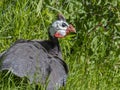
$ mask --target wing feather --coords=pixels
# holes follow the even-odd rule
[[[66,63],[61,59],[58,57],[50,55],[47,51],[41,44],[34,41],[28,42],[20,42],[16,41],[18,42],[12,45],[9,49],[0,55],[0,70],[9,70],[14,74],[20,77],[26,77],[30,80],[31,84],[33,82],[39,83],[38,82],[45,84],[47,77],[49,81],[48,85],[47,90],[54,90],[52,89],[59,86],[63,86],[66,80],[68,71]],[[49,79],[48,77],[49,75]]]

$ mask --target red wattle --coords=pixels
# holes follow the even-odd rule
[[[63,36],[58,32],[57,32],[53,35],[58,38],[63,38],[65,36]]]

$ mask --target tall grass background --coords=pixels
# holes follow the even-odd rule
[[[34,40],[32,39],[43,40],[48,39],[47,31],[51,23],[55,20],[58,13],[62,13],[66,18],[67,22],[72,23],[77,31],[77,35],[71,35],[63,39],[59,39],[63,55],[65,61],[69,67],[69,73],[66,86],[62,89],[67,90],[120,90],[120,0],[64,0],[0,0],[0,52],[2,52],[10,47],[16,40],[21,39],[27,39]],[[7,77],[0,72],[0,90],[35,90],[36,88],[35,84],[23,83],[16,84],[17,81],[11,74]],[[38,86],[37,88],[40,90],[44,90],[44,87],[42,88]],[[19,82],[23,82],[22,80]]]

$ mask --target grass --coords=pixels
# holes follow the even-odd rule
[[[47,32],[49,25],[57,18],[55,18],[58,13],[63,13],[66,18],[68,22],[72,23],[76,27],[77,33],[75,36],[71,35],[63,39],[60,39],[60,42],[65,62],[69,65],[69,74],[66,86],[62,89],[67,90],[119,90],[120,86],[120,30],[120,0],[113,0],[109,1],[109,0],[104,1],[98,0],[99,1],[93,0],[89,1],[77,0],[74,1],[70,0],[65,0],[67,1],[62,0],[58,1],[54,0],[45,0],[47,1],[39,0],[1,0],[0,3],[0,50],[1,52],[7,49],[14,42],[19,39],[44,39],[48,39]],[[15,77],[10,75],[9,73],[7,78],[7,76],[0,73],[0,90],[35,90],[36,88],[35,84],[31,85],[29,82],[25,83],[23,78],[17,85]],[[38,85],[37,89],[45,89],[39,85]]]

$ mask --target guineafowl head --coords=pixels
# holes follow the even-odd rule
[[[76,32],[75,28],[70,24],[67,23],[65,18],[60,14],[59,13],[58,18],[55,22],[54,21],[50,27],[49,32],[50,36],[58,38],[62,38],[69,34],[71,32]]]

